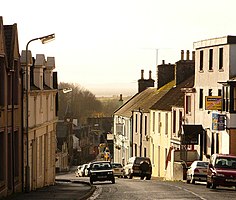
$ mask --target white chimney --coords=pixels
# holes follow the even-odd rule
[[[44,83],[43,79],[43,77],[44,79],[43,74],[44,76],[43,71],[45,67],[46,62],[44,54],[37,54],[36,57],[34,68],[33,78],[34,82],[34,85],[42,90],[43,88],[43,83]]]
[[[44,80],[46,85],[51,88],[53,88],[53,69],[55,69],[55,58],[53,57],[47,57],[46,67],[44,71],[44,76],[45,80]]]

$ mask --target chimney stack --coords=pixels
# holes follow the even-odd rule
[[[138,91],[139,93],[143,91],[149,87],[154,87],[154,82],[155,82],[151,77],[151,71],[149,71],[149,79],[144,79],[144,70],[141,70],[141,79],[138,80]]]

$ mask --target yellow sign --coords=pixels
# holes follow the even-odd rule
[[[222,108],[222,97],[220,96],[206,96],[205,99],[205,110],[221,110]]]

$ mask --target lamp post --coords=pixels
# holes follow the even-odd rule
[[[28,122],[29,97],[29,85],[31,85],[27,82],[29,82],[29,77],[28,60],[28,47],[30,43],[37,40],[41,40],[42,44],[49,42],[55,38],[55,34],[51,34],[45,36],[32,39],[29,41],[28,42],[26,46],[26,57],[25,55],[26,61],[26,75],[25,80],[26,88],[25,86],[26,92],[26,105],[25,114],[26,120],[25,124],[26,138],[26,166],[25,170],[26,176],[26,192],[29,192],[30,190],[30,175],[29,158],[29,134],[28,130],[29,130],[28,124],[29,120]]]

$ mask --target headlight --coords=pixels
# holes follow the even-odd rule
[[[108,174],[113,174],[113,172],[108,172]]]

